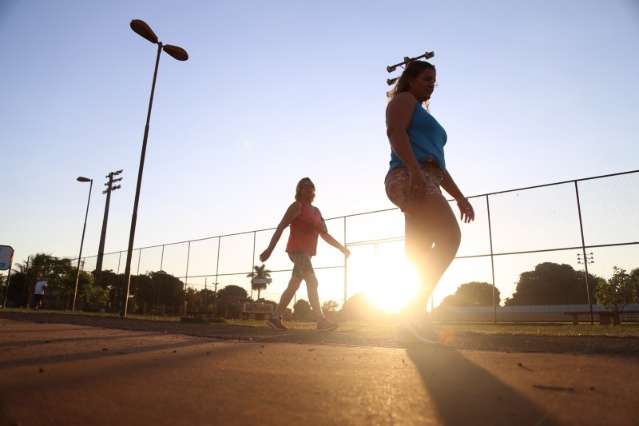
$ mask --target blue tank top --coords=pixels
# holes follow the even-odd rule
[[[437,120],[424,109],[420,102],[417,102],[412,116],[410,125],[407,131],[410,140],[410,144],[414,154],[418,162],[422,162],[431,157],[443,171],[446,169],[443,148],[447,141],[447,135],[444,128],[437,122]],[[404,165],[403,163],[394,151],[391,150],[390,170]]]

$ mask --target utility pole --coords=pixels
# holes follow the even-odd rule
[[[104,215],[103,220],[100,240],[95,271],[97,278],[102,269],[105,241],[107,226],[111,192],[120,188],[120,185],[113,185],[113,184],[122,180],[122,178],[113,178],[116,176],[121,174],[124,170],[119,170],[114,172],[110,172],[106,177],[109,181],[104,184],[107,188],[103,192],[106,196]]]
[[[588,264],[594,264],[594,256],[593,252],[586,253],[584,248],[582,253],[577,253],[577,264],[584,264],[584,276],[586,287],[587,295],[587,300],[590,305],[591,319],[591,323],[594,323],[594,319],[592,317],[592,305],[590,297],[590,294],[588,294],[589,289],[590,289],[588,281],[588,274],[589,276],[588,268]]]

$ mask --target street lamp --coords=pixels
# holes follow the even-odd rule
[[[83,183],[90,182],[90,186],[88,198],[82,235],[77,267],[75,283],[74,293],[72,305],[72,311],[75,311],[75,308],[77,295],[79,279],[80,267],[83,245],[85,234],[88,213],[92,189],[93,180],[82,176],[76,178],[76,180]]]
[[[173,58],[180,61],[186,61],[188,58],[188,54],[183,48],[172,45],[164,45],[153,31],[148,24],[141,20],[135,19],[131,21],[130,26],[133,31],[153,44],[157,44],[157,54],[148,109],[141,153],[137,182],[132,215],[128,246],[125,271],[126,288],[124,292],[124,299],[121,314],[122,318],[126,318],[130,286],[130,276],[132,255],[136,225],[140,191],[144,165],[145,155],[149,130],[149,125],[156,81],[159,62],[161,51],[163,50]]]

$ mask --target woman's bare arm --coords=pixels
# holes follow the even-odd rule
[[[301,212],[301,207],[300,203],[296,201],[289,206],[273,235],[270,242],[269,246],[260,255],[260,259],[263,263],[269,258],[272,252],[280,238],[282,233],[293,221]]]

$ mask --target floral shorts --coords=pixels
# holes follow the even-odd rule
[[[288,253],[289,257],[294,265],[292,275],[296,277],[301,278],[305,280],[314,279],[315,275],[310,256],[304,253]]]
[[[409,192],[409,176],[408,169],[404,167],[398,167],[389,171],[385,179],[385,187],[388,198],[403,211],[408,203],[411,199]],[[421,169],[426,181],[426,185],[423,189],[416,197],[425,197],[435,195],[443,195],[440,188],[443,178],[443,173],[441,169],[428,165],[422,165]]]

